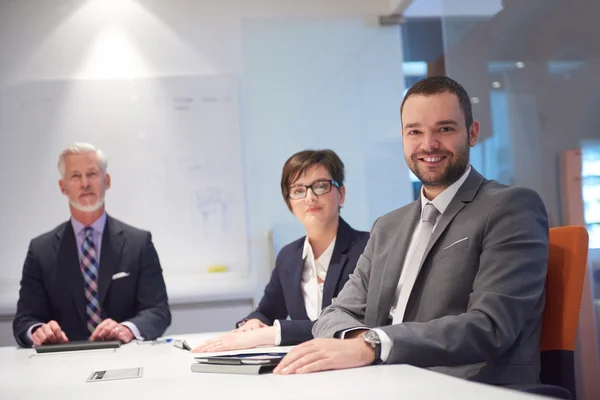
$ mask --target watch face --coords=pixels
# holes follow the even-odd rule
[[[380,343],[380,339],[378,334],[375,331],[369,330],[365,335],[364,337],[366,341],[367,341],[374,344],[378,344]]]

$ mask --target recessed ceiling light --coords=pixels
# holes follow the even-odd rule
[[[524,68],[525,66],[524,62],[519,61],[517,62],[516,63],[516,67],[519,68]]]
[[[474,104],[478,104],[480,101],[478,97],[471,97],[471,103]]]
[[[499,81],[495,81],[493,82],[492,83],[492,87],[496,89],[501,87],[501,83]]]

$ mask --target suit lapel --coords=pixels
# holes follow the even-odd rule
[[[377,304],[374,324],[381,325],[388,323],[389,313],[393,302],[404,263],[413,233],[417,225],[421,212],[421,204],[420,199],[410,204],[405,213],[401,218],[401,221],[406,221],[406,224],[402,223],[394,241],[394,245],[390,250],[387,257],[381,279],[380,288],[376,295],[379,297],[373,304]]]
[[[450,203],[438,222],[433,232],[429,242],[425,250],[414,285],[411,291],[404,316],[408,316],[414,306],[415,288],[418,287],[423,265],[433,247],[448,227],[450,223],[465,206],[465,205],[473,200],[479,189],[484,179],[473,167],[471,172]]]
[[[469,175],[452,200],[438,222],[433,232],[429,242],[425,250],[420,267],[420,268],[427,257],[430,251],[437,241],[445,231],[450,223],[466,204],[473,200],[483,181],[483,178],[473,167]]]
[[[65,277],[73,297],[75,307],[84,327],[86,322],[85,307],[85,303],[84,282],[80,264],[76,240],[73,228],[70,221],[64,224],[56,233],[55,249],[57,256],[57,264],[61,274]]]
[[[304,240],[300,240],[299,245],[295,253],[287,267],[288,272],[285,277],[290,290],[286,290],[284,286],[284,295],[287,291],[289,294],[289,301],[286,301],[289,316],[300,316],[292,319],[304,318],[302,319],[308,319],[308,315],[306,313],[304,298],[301,285],[304,266],[304,261],[302,257]]]
[[[119,222],[107,215],[106,223],[102,238],[99,271],[99,293],[101,308],[112,280],[113,275],[119,265],[122,248],[125,241],[122,228]]]
[[[343,272],[348,260],[347,252],[350,246],[352,233],[352,229],[340,216],[336,241],[330,262],[328,268],[323,288],[322,309],[330,305],[335,294],[335,290],[339,283]]]
[[[458,213],[466,205],[463,201],[459,199],[455,195],[455,197],[450,203],[445,211],[440,218],[434,230],[431,235],[429,242],[426,248],[419,268],[421,267],[423,262],[427,257],[430,251],[433,246],[444,232],[450,223]]]

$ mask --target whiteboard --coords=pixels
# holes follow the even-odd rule
[[[69,218],[67,199],[59,192],[56,162],[61,150],[73,142],[90,142],[109,155],[108,171],[112,177],[112,187],[106,193],[106,209],[108,214],[129,224],[151,232],[161,261],[171,300],[179,296],[188,298],[203,287],[199,282],[210,282],[212,277],[205,278],[208,267],[215,264],[228,266],[231,276],[245,276],[248,271],[248,242],[238,105],[238,81],[232,74],[211,76],[167,77],[149,79],[88,81],[84,80],[31,82],[17,86],[0,88],[0,177],[3,189],[0,198],[0,262],[3,267],[0,276],[0,304],[14,309],[21,272],[29,241],[34,237],[53,228]],[[219,277],[217,286],[209,285],[214,293],[222,292],[230,280]]]

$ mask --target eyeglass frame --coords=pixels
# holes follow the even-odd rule
[[[338,188],[338,191],[341,187],[340,184],[336,181],[332,179],[318,179],[313,182],[309,185],[294,185],[288,188],[289,193],[287,197],[291,200],[301,200],[307,197],[309,188],[315,196],[325,195],[331,192],[334,186]],[[315,184],[323,182],[330,182],[330,187],[329,191],[320,194],[316,194],[312,186]],[[303,197],[295,198],[291,197],[291,189],[301,187],[307,188],[305,194]]]

